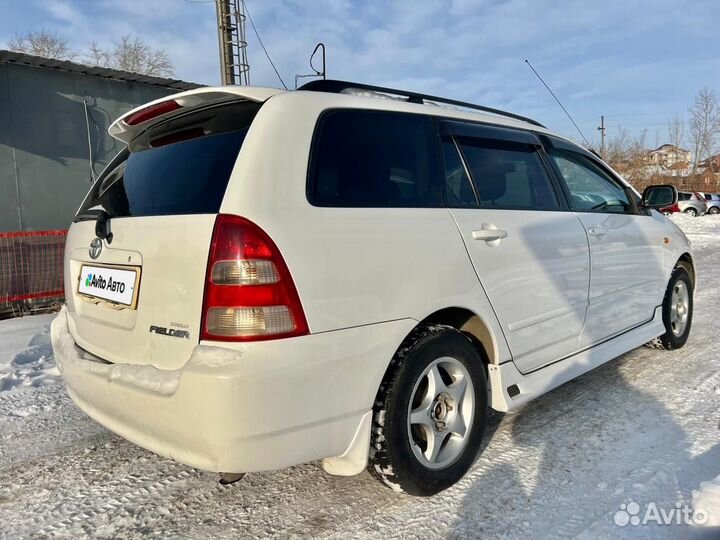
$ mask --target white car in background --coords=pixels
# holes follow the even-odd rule
[[[89,416],[136,444],[189,465],[225,475],[280,468],[319,459],[330,474],[355,475],[366,469],[392,487],[416,495],[433,495],[459,480],[477,457],[489,409],[510,410],[648,341],[668,350],[684,345],[691,327],[695,273],[689,242],[679,228],[654,209],[677,203],[677,192],[671,186],[655,186],[641,197],[596,156],[529,119],[488,108],[403,91],[337,81],[317,81],[293,92],[249,87],[202,88],[166,97],[131,111],[113,123],[109,132],[128,146],[107,167],[82,204],[66,238],[65,281],[67,305],[52,325],[53,346],[70,395]]]

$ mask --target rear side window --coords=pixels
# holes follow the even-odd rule
[[[679,194],[678,192],[678,200],[683,201],[691,200],[690,199],[692,194],[680,192]]]
[[[336,207],[439,207],[443,205],[439,160],[439,143],[432,119],[424,116],[380,111],[354,110],[336,110],[325,114],[319,122],[314,141],[308,180],[308,201],[315,206]]]
[[[460,138],[458,142],[475,186],[481,208],[492,208],[542,210],[555,210],[560,208],[560,203],[535,146],[528,144],[480,139]]]

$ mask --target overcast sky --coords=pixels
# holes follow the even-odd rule
[[[720,93],[720,7],[717,0],[651,0],[636,2],[629,0],[578,1],[568,0],[246,0],[257,29],[286,84],[293,87],[295,73],[309,73],[308,58],[316,42],[324,40],[328,49],[328,76],[408,89],[481,103],[534,117],[559,132],[576,139],[580,137],[523,60],[530,60],[563,102],[590,140],[598,140],[599,115],[605,114],[609,136],[615,135],[620,124],[637,134],[647,127],[646,146],[667,142],[667,122],[675,113],[687,117],[687,109],[698,90],[706,85]],[[181,79],[207,84],[219,84],[218,58],[214,2],[201,0],[1,0],[3,15],[0,19],[0,45],[17,33],[41,27],[59,33],[80,51],[92,40],[106,45],[129,32],[168,52]],[[248,47],[252,85],[280,85],[248,24]]]

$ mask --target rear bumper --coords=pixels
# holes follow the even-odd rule
[[[185,366],[177,370],[162,370],[149,366],[105,363],[79,348],[68,329],[67,316],[64,308],[52,324],[53,349],[70,396],[85,413],[104,426],[139,446],[200,469],[221,472],[247,472],[276,469],[322,458],[341,455],[348,449],[365,413],[370,410],[378,387],[388,363],[398,345],[415,324],[412,320],[397,321],[290,339],[218,347],[200,343]]]

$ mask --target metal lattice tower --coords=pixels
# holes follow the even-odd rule
[[[216,5],[218,24],[218,32],[220,56],[221,78],[223,85],[249,85],[249,72],[250,68],[247,56],[247,43],[245,35],[245,25],[246,17],[244,0],[216,0]]]

